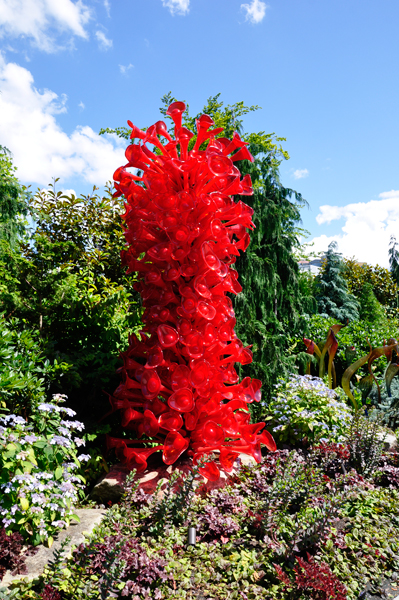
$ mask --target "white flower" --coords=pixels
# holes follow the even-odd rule
[[[84,462],[90,460],[91,456],[87,454],[82,454],[77,457],[79,461]]]

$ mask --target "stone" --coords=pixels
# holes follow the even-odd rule
[[[77,546],[86,540],[84,533],[90,534],[96,525],[100,523],[105,513],[105,509],[87,509],[76,509],[75,512],[80,519],[80,523],[72,521],[69,527],[60,531],[54,539],[51,549],[39,544],[37,554],[26,558],[27,573],[19,575],[12,576],[10,572],[6,573],[3,579],[0,583],[0,587],[7,587],[11,582],[25,578],[32,579],[41,575],[48,562],[54,558],[54,552],[60,549],[62,543],[67,536],[71,538],[64,550],[65,556],[69,553],[72,545]]]
[[[142,473],[136,473],[134,480],[139,482],[139,487],[145,492],[149,494],[154,493],[159,483],[161,482],[161,491],[165,489],[170,478],[173,472],[177,471],[182,474],[186,475],[191,471],[192,465],[192,459],[183,459],[172,465],[166,465],[160,461],[154,463],[149,465],[146,471]],[[105,474],[94,487],[90,495],[91,499],[99,503],[107,504],[109,502],[116,502],[120,500],[123,494],[123,486],[129,470],[121,465],[115,465],[110,469],[109,473]],[[240,454],[237,462],[237,466],[229,473],[222,471],[220,477],[217,481],[209,481],[202,477],[201,491],[206,492],[226,486],[229,475],[237,473],[240,464],[249,466],[256,464],[254,458],[245,454]]]
[[[123,484],[130,470],[118,464],[111,467],[110,471],[102,476],[94,487],[90,494],[91,499],[98,503],[106,504],[109,502],[118,502],[121,498],[124,492]]]
[[[397,437],[393,434],[387,434],[384,432],[382,432],[377,434],[378,439],[383,440],[384,442],[384,451],[390,452],[397,451],[398,451],[398,444]]]

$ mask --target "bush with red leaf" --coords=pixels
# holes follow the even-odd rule
[[[0,581],[2,580],[7,570],[11,571],[13,575],[24,573],[26,572],[25,559],[21,554],[23,542],[23,537],[17,532],[7,535],[6,531],[3,527],[0,531]]]
[[[44,600],[62,600],[62,596],[61,595],[52,585],[48,584],[46,584],[41,594],[41,599]]]
[[[294,568],[295,577],[295,581],[292,581],[279,565],[274,564],[277,574],[278,579],[284,583],[287,587],[305,591],[309,593],[312,600],[346,600],[347,596],[347,591],[345,587],[334,574],[326,563],[318,563],[314,561],[313,557],[308,554],[308,561],[297,556],[297,564]]]

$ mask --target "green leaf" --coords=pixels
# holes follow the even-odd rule
[[[29,508],[29,501],[25,498],[19,498],[19,501],[23,511],[27,511]]]
[[[74,514],[73,514],[69,517],[72,519],[73,519],[79,523],[80,523],[80,517],[78,515]]]
[[[55,479],[58,480],[62,479],[63,474],[63,470],[62,467],[58,467],[55,471]]]
[[[48,443],[44,441],[37,441],[33,443],[33,446],[36,448],[42,449],[49,445],[48,444]]]

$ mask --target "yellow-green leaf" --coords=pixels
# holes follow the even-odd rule
[[[29,501],[25,498],[19,498],[20,504],[22,508],[23,511],[27,511],[29,507]]]

